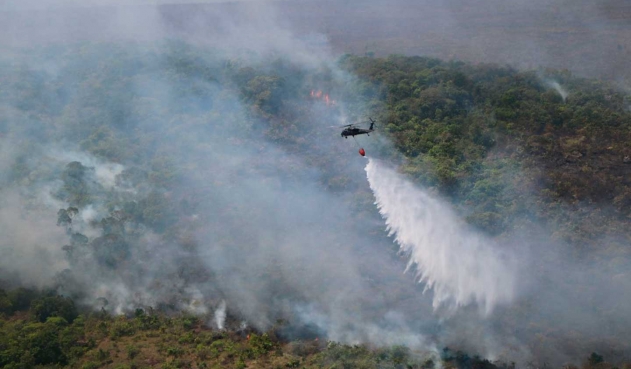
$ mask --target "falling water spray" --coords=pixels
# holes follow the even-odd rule
[[[389,235],[393,235],[402,252],[409,256],[409,262],[406,270],[415,269],[420,283],[425,283],[425,291],[433,290],[433,308],[437,310],[452,312],[459,307],[475,303],[486,316],[498,305],[511,303],[515,297],[516,289],[517,260],[513,255],[501,249],[491,240],[476,232],[461,221],[448,205],[412,183],[401,175],[378,160],[370,159],[365,169],[381,215],[385,219]]]

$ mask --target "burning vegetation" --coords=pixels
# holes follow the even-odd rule
[[[313,99],[322,101],[327,106],[333,106],[337,105],[336,101],[330,98],[328,93],[324,93],[320,90],[311,90],[310,95]]]

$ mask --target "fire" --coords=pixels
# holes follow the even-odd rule
[[[315,91],[317,90],[311,90],[311,97],[318,98],[318,99],[322,97],[322,92],[321,90]]]
[[[318,99],[322,99],[325,103],[328,106],[332,106],[336,105],[336,101],[330,98],[329,94],[325,93],[324,93],[320,90],[311,90],[310,95],[313,98]]]

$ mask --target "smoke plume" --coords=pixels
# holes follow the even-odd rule
[[[567,90],[560,85],[559,82],[555,81],[548,81],[548,85],[554,89],[565,102],[567,100],[568,94]]]

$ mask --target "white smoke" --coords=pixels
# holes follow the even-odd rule
[[[556,81],[548,81],[547,84],[551,87],[557,91],[562,98],[564,102],[566,101],[568,94],[567,90],[566,90]]]
[[[124,169],[124,166],[118,163],[106,162],[84,152],[68,150],[61,150],[57,148],[52,150],[51,151],[51,157],[62,162],[68,163],[73,161],[77,161],[88,167],[94,168],[94,174],[98,183],[107,189],[112,189],[116,184],[116,177],[121,174]]]
[[[19,276],[19,281],[22,285],[31,286],[46,286],[54,278],[55,274],[67,267],[67,263],[64,259],[59,247],[66,239],[63,229],[55,225],[50,219],[55,219],[57,209],[49,209],[45,207],[33,208],[27,208],[28,200],[21,196],[17,190],[3,188],[0,192],[0,241],[0,280],[12,280],[15,276]]]
[[[227,306],[225,300],[222,300],[219,306],[215,311],[214,316],[216,325],[219,330],[223,330],[225,326],[226,314],[226,308]]]
[[[487,316],[499,304],[508,304],[515,298],[517,281],[516,268],[516,259],[511,255],[501,252],[492,241],[468,228],[453,212],[447,205],[432,196],[377,160],[370,159],[365,169],[380,212],[385,219],[390,235],[395,235],[395,241],[401,246],[401,251],[410,256],[407,269],[416,266],[419,282],[426,284],[425,290],[433,290],[433,309],[445,308],[452,311],[461,306],[476,303]]]

